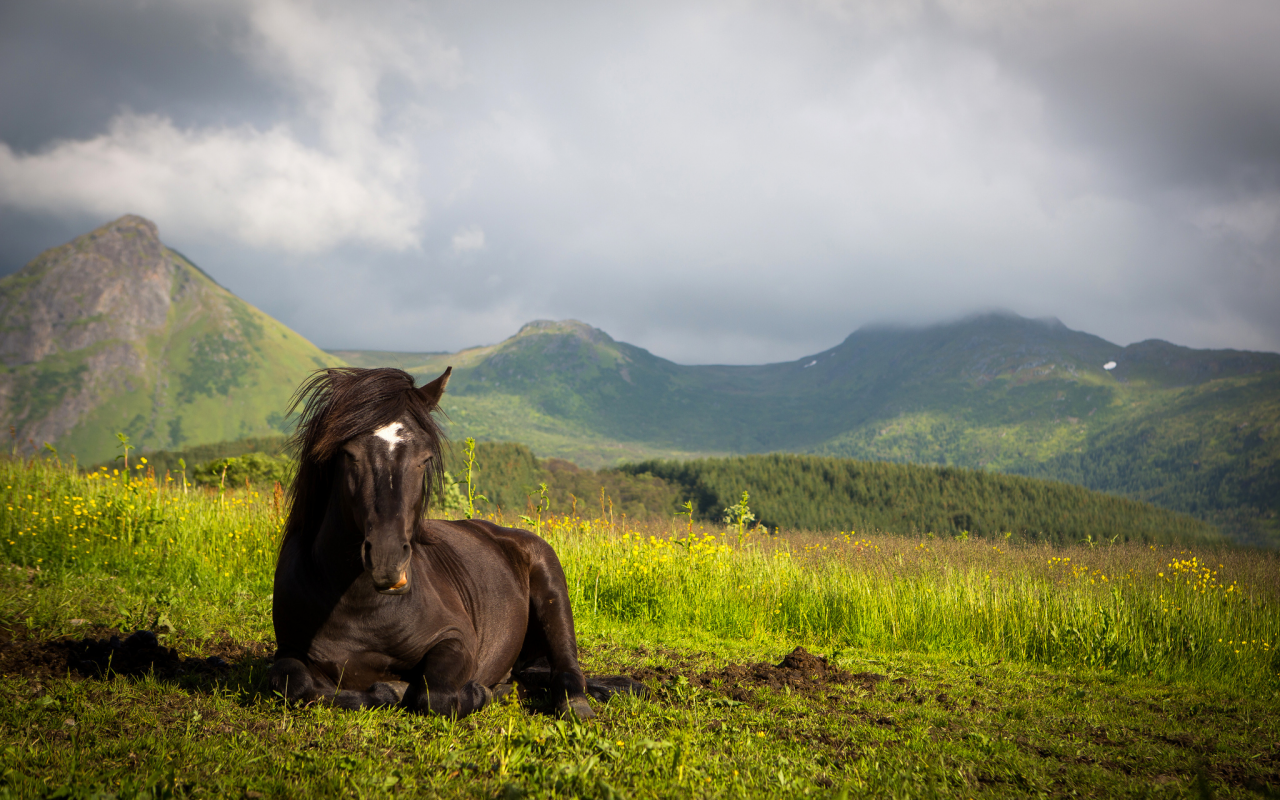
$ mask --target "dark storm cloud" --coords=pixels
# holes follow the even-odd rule
[[[929,322],[995,306],[1046,317],[1123,342],[1156,336],[1192,345],[1280,349],[1280,101],[1275,88],[1280,13],[1266,2],[904,2],[366,5],[270,2],[51,4],[6,14],[0,65],[31,80],[0,79],[0,130],[0,263],[15,268],[53,228],[67,233],[132,210],[156,218],[164,237],[237,292],[325,346],[445,350],[500,339],[534,317],[577,317],[676,360],[748,362],[788,358],[826,348],[863,323],[881,320]]]
[[[1029,24],[981,27],[964,32],[992,49],[1003,62],[1022,72],[1050,98],[1049,111],[1064,134],[1106,155],[1125,179],[1163,186],[1201,185],[1219,190],[1239,182],[1275,185],[1280,172],[1280,89],[1274,76],[1280,75],[1280,16],[1274,3],[1256,0],[1209,3],[1179,1],[1130,3],[1067,10],[1062,18],[1053,12]]]
[[[255,122],[288,109],[291,98],[253,66],[233,45],[249,35],[245,18],[235,8],[218,4],[179,4],[132,2],[73,2],[50,0],[38,3],[6,3],[0,6],[0,133],[0,139],[19,151],[31,151],[58,139],[84,139],[100,133],[110,119],[125,108],[140,113],[164,113],[181,125],[237,124]]]

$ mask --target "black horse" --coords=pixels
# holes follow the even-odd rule
[[[326,701],[349,708],[402,704],[410,710],[462,716],[474,712],[511,687],[511,675],[541,658],[549,664],[549,682],[560,713],[594,718],[577,655],[576,638],[564,572],[551,546],[534,534],[485,522],[428,520],[424,515],[430,495],[443,487],[442,434],[433,417],[452,370],[420,388],[400,369],[350,369],[321,369],[297,390],[293,408],[303,407],[295,440],[299,463],[275,575],[273,613],[278,648],[270,675],[271,687],[290,701]],[[606,678],[597,698],[619,688]]]

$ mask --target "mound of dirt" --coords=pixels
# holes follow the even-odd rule
[[[67,655],[65,643],[37,641],[13,641],[6,639],[0,639],[0,675],[24,675],[30,677],[48,677],[65,675],[67,671]]]
[[[886,677],[872,672],[851,673],[838,667],[825,657],[810,653],[801,647],[797,647],[776,665],[765,662],[749,664],[731,664],[720,669],[687,676],[690,683],[696,686],[722,692],[739,701],[749,700],[749,689],[764,687],[779,691],[788,686],[793,692],[812,693],[827,691],[833,685],[861,684],[869,689]],[[639,680],[648,680],[664,684],[676,679],[678,675],[661,668],[640,670],[632,676]]]

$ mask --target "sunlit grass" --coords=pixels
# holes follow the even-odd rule
[[[568,570],[577,618],[625,620],[674,630],[693,629],[730,639],[766,635],[809,642],[824,648],[939,653],[1242,683],[1275,680],[1280,663],[1275,653],[1280,624],[1276,600],[1280,562],[1273,553],[1223,550],[1201,552],[1147,545],[1056,548],[1049,546],[853,534],[767,538],[756,533],[740,548],[733,533],[697,528],[671,533],[629,530],[614,536],[580,520],[544,526]]]
[[[1276,681],[1280,666],[1276,651],[1280,634],[1280,561],[1274,553],[1239,550],[1195,550],[1134,544],[1068,547],[904,537],[872,533],[749,535],[743,540],[723,528],[678,522],[641,524],[552,515],[541,518],[540,533],[554,545],[567,571],[577,624],[587,632],[622,626],[732,640],[760,638],[804,642],[833,651],[914,652],[988,658],[1249,685]],[[55,580],[76,577],[137,581],[217,602],[253,598],[264,624],[283,510],[279,491],[183,489],[178,481],[144,479],[147,470],[102,470],[86,475],[48,461],[3,461],[0,469],[0,558]]]
[[[152,481],[143,462],[135,474],[105,468],[86,474],[43,461],[0,461],[0,547],[7,562],[56,574],[107,574],[127,578],[163,579],[186,588],[198,588],[213,594],[270,591],[281,521],[281,494],[188,488],[173,480]]]

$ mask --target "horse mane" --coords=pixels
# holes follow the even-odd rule
[[[448,441],[432,414],[439,408],[418,390],[411,375],[396,368],[343,368],[318,369],[294,392],[289,411],[302,409],[297,428],[289,443],[298,460],[298,469],[288,491],[289,510],[281,544],[318,529],[329,502],[337,456],[344,442],[392,422],[412,419],[425,435],[433,456],[427,466],[426,484],[428,504],[432,494],[443,498],[444,467],[442,447]]]

